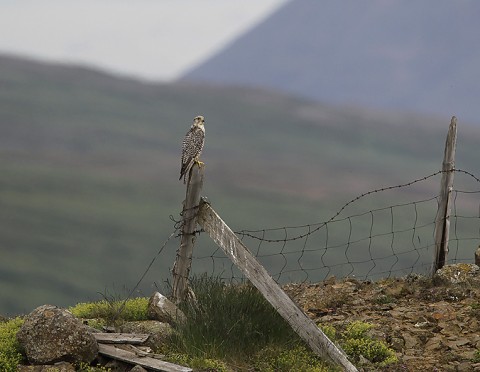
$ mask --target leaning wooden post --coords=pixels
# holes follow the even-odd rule
[[[327,357],[347,371],[358,371],[355,367],[347,358],[343,351],[336,346],[319,328],[290,298],[271,277],[265,269],[248,250],[242,242],[218,215],[208,203],[202,200],[199,207],[198,222],[214,241],[262,294],[265,298],[290,325],[297,334],[304,339],[314,352],[323,357]]]
[[[449,230],[450,224],[451,202],[451,196],[453,188],[455,162],[455,158],[457,131],[457,119],[453,115],[450,125],[446,141],[442,170],[441,188],[439,198],[439,202],[435,224],[435,259],[433,269],[433,274],[445,265],[448,252]]]
[[[191,267],[192,256],[195,239],[195,231],[197,223],[198,208],[200,200],[200,194],[203,186],[204,166],[199,166],[195,163],[190,172],[187,186],[186,197],[183,208],[182,217],[182,223],[181,242],[177,254],[173,269],[173,286],[172,294],[174,302],[177,304],[184,300],[187,293],[188,285],[188,279]]]

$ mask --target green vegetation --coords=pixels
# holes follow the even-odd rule
[[[208,371],[223,372],[231,371],[226,363],[222,361],[217,359],[213,359],[206,357],[190,356],[190,355],[172,352],[169,352],[165,359],[172,363],[175,363],[184,366],[188,366],[193,369],[202,371],[204,370]]]
[[[87,363],[82,363],[76,367],[76,371],[79,372],[111,372],[111,368],[108,368],[100,365],[94,366],[92,366]],[[51,371],[54,372],[56,371]]]
[[[480,363],[480,350],[477,350],[475,353],[473,359],[472,357],[472,362],[475,363]]]
[[[346,324],[344,331],[339,333],[331,325],[321,326],[321,328],[328,337],[333,341],[339,344],[345,352],[355,363],[359,362],[361,357],[367,360],[375,366],[382,367],[397,363],[398,361],[394,351],[388,347],[386,343],[375,339],[368,334],[368,331],[374,327],[373,324],[357,321]]]
[[[164,350],[171,361],[193,366],[192,361],[198,363],[206,358],[236,366],[253,367],[259,371],[290,371],[294,370],[311,371],[333,371],[332,367],[309,350],[289,326],[253,286],[247,284],[227,285],[217,278],[204,276],[193,279],[192,286],[197,298],[183,304],[182,309],[188,317],[186,323],[175,325],[175,331]],[[358,363],[361,356],[377,367],[387,366],[397,362],[396,354],[386,344],[371,337],[367,332],[374,327],[371,323],[353,322],[340,329],[327,325],[321,327],[322,331],[333,341],[339,344],[351,359]]]
[[[115,77],[83,68],[48,65],[0,57],[0,247],[1,251],[0,272],[7,280],[0,281],[0,313],[7,315],[27,313],[46,302],[66,307],[80,301],[90,301],[96,292],[114,285],[132,287],[166,238],[174,229],[170,216],[178,217],[185,191],[178,178],[181,141],[193,117],[200,113],[206,116],[207,139],[203,159],[206,164],[206,178],[203,193],[233,230],[254,229],[321,222],[331,217],[345,202],[366,191],[411,180],[436,171],[440,166],[448,123],[414,116],[379,115],[363,110],[342,110],[256,90],[201,86],[153,84]],[[437,181],[400,193],[378,194],[355,205],[354,212],[435,195],[438,191]],[[143,282],[139,293],[150,294],[152,285],[169,277],[178,239],[172,241]],[[456,164],[462,168],[474,171],[479,133],[462,126]],[[200,238],[195,248],[196,255],[211,257],[213,242]],[[348,234],[348,225],[337,230],[332,226],[327,239],[333,246]],[[391,246],[389,236],[370,249],[379,258]],[[195,272],[211,271],[211,258],[193,265]],[[321,258],[334,263],[345,254],[340,248]],[[396,209],[395,222],[414,220],[412,215]],[[374,226],[380,233],[390,228],[390,218],[384,218]],[[325,236],[312,236],[308,243],[315,247],[326,242]],[[369,234],[369,222],[367,218],[353,227]],[[267,256],[273,245],[264,245],[265,264],[277,262]],[[308,281],[322,280],[324,274],[310,271]],[[430,209],[424,217],[432,222],[436,211]],[[289,262],[296,263],[299,256],[288,255]],[[303,274],[285,280],[304,280]],[[412,235],[408,232],[407,242],[411,245]],[[461,246],[457,258],[463,259]],[[318,254],[309,261],[319,261]],[[360,250],[352,246],[351,254]]]
[[[474,303],[473,303],[470,305],[473,311],[474,310],[480,310],[480,302],[476,302]]]
[[[195,301],[191,300],[181,306],[187,318],[187,322],[176,325],[176,333],[172,340],[172,345],[179,350],[193,356],[202,356],[207,355],[213,358],[224,358],[241,353],[243,357],[251,355],[261,348],[271,343],[283,343],[287,340],[296,340],[296,335],[282,318],[251,284],[227,285],[218,278],[203,275],[194,279],[191,284],[196,297]]]
[[[147,320],[147,308],[149,299],[140,297],[121,301],[122,300],[110,301],[104,300],[91,303],[80,303],[69,309],[73,315],[79,318],[90,319],[100,319],[109,325],[113,324],[119,321],[132,321]]]
[[[312,371],[327,371],[328,365],[304,347],[303,343],[290,327],[254,287],[249,284],[229,285],[214,277],[201,276],[192,281],[192,287],[197,300],[190,300],[180,306],[187,316],[187,322],[175,325],[175,331],[168,343],[166,352],[171,361],[182,361],[193,367],[192,361],[198,364],[202,360],[222,361],[225,365],[245,368],[253,365],[258,371],[286,371],[298,369]]]
[[[158,350],[166,355],[165,359],[182,365],[187,365],[197,370],[229,371],[243,369],[269,372],[301,370],[311,372],[324,372],[337,370],[310,351],[284,320],[252,285],[246,283],[234,285],[228,285],[218,278],[204,275],[193,279],[191,285],[196,297],[185,302],[180,306],[186,315],[186,322],[174,324],[174,332],[162,345],[158,345]],[[339,344],[353,361],[359,363],[360,355],[376,367],[389,366],[397,361],[395,353],[382,342],[374,339],[368,334],[373,325],[368,323],[353,322],[340,329],[327,325],[321,327],[324,333],[333,341]],[[100,301],[92,303],[80,303],[69,309],[76,317],[88,319],[94,318],[100,323],[108,324],[119,319],[136,321],[145,320],[148,298],[136,298],[126,301],[120,316],[117,311],[124,305],[122,301]],[[23,359],[15,335],[24,320],[17,318],[0,324],[0,370],[8,372],[16,370],[16,365]],[[83,364],[77,367],[84,372],[98,372],[109,371],[105,367]]]
[[[17,371],[17,366],[23,359],[22,355],[20,352],[20,346],[17,341],[16,335],[23,323],[23,319],[18,317],[5,322],[0,322],[0,371],[7,372],[12,372]]]
[[[298,345],[291,348],[267,348],[263,349],[257,354],[254,362],[255,370],[265,372],[290,371],[319,372],[326,372],[341,371],[340,367],[337,369],[332,366],[327,364],[321,360],[305,347],[306,346]]]
[[[121,320],[128,321],[143,320],[147,320],[146,311],[147,313],[148,298],[136,298],[125,301],[109,301],[105,300],[91,303],[80,303],[73,307],[69,308],[73,315],[80,318],[90,319],[94,319],[94,323],[89,323],[92,327],[96,324],[99,326],[109,324]],[[17,316],[16,318],[0,323],[0,371],[5,372],[13,372],[17,370],[17,365],[24,360],[17,341],[16,335],[22,325],[24,320]],[[111,370],[101,366],[91,366],[85,363],[78,366],[78,371],[85,372],[107,372]],[[52,371],[56,371],[55,367],[52,367]]]

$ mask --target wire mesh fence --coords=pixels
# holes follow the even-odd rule
[[[403,276],[412,273],[428,274],[431,270],[435,249],[434,229],[439,200],[438,194],[432,194],[432,182],[438,190],[438,180],[443,172],[439,171],[407,183],[373,190],[362,194],[343,205],[334,216],[326,221],[303,225],[236,231],[237,235],[278,283],[323,281],[330,276],[343,277],[354,277],[364,280]],[[480,212],[479,208],[480,180],[472,173],[459,169],[454,171],[461,178],[460,187],[452,189],[452,213],[450,217],[450,230],[448,263],[473,262],[474,253],[480,242]],[[210,251],[197,251],[193,257],[195,264],[206,271],[232,281],[244,279],[240,272],[218,247]],[[390,204],[392,193],[408,195],[424,195],[423,197]],[[379,205],[373,209],[370,205]]]

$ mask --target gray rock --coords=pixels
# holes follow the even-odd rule
[[[137,365],[131,369],[130,372],[147,372],[147,370],[142,367],[138,365]]]
[[[397,352],[402,352],[405,346],[405,341],[403,338],[399,337],[392,337],[391,341],[390,342],[391,348]]]
[[[461,263],[457,264],[447,265],[440,269],[435,273],[435,280],[448,284],[454,284],[474,282],[479,280],[480,272],[480,267],[474,264]]]
[[[147,312],[148,317],[153,320],[157,320],[161,322],[171,323],[185,320],[185,316],[183,312],[174,304],[159,292],[155,292],[151,297],[149,301]]]
[[[475,260],[475,264],[478,266],[480,266],[480,245],[475,252],[475,256],[474,254]]]
[[[144,345],[151,347],[153,349],[157,349],[167,338],[172,332],[172,328],[170,324],[152,320],[147,321],[138,321],[126,322],[120,326],[120,332],[129,333],[138,333],[149,334],[150,336]]]
[[[75,363],[82,362],[90,363],[98,356],[98,345],[95,339],[85,326],[68,311],[51,305],[44,305],[37,308],[25,318],[25,321],[18,333],[17,338],[27,357],[30,363],[35,364],[51,364],[62,361]]]

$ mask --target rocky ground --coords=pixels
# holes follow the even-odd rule
[[[374,325],[371,336],[382,340],[397,353],[399,363],[389,367],[373,369],[371,364],[354,363],[363,371],[379,370],[386,371],[480,371],[480,267],[469,264],[448,265],[438,272],[433,279],[411,274],[404,278],[387,279],[375,282],[361,282],[352,278],[337,280],[332,277],[324,282],[313,284],[288,284],[283,288],[317,324],[333,326],[337,329],[353,321],[367,322]],[[77,359],[88,362],[94,358],[98,351],[97,344],[92,352],[87,347],[88,357],[84,357],[85,347],[78,351],[78,346],[85,345],[83,333],[72,331],[73,314],[45,304],[27,317],[18,337],[29,356],[36,363],[53,364],[49,361],[63,360],[60,356],[67,355],[67,362],[78,355]],[[169,317],[178,315],[177,311],[169,312],[161,305],[168,301],[156,293],[150,300],[149,311],[156,311],[148,316],[157,319],[156,323],[167,324]],[[121,329],[120,332],[153,333],[146,329]],[[50,322],[55,332],[41,332]],[[63,319],[65,331],[57,332],[61,319]],[[59,339],[60,335],[71,341],[71,345]],[[74,335],[80,337],[80,341],[70,340]],[[47,350],[53,355],[46,361]],[[156,345],[163,341],[152,339]],[[31,371],[31,366],[24,366],[25,370]],[[135,322],[145,325],[145,321]],[[163,329],[157,333],[164,335]],[[64,348],[63,354],[57,355]],[[41,345],[43,350],[37,350]]]
[[[379,337],[395,350],[400,361],[395,367],[385,370],[408,371],[480,371],[480,355],[475,353],[480,349],[480,273],[476,265],[459,264],[446,267],[434,280],[414,275],[399,279],[389,279],[373,283],[347,279],[338,281],[333,278],[318,284],[287,285],[285,289],[312,319],[319,324],[339,324],[355,320],[365,321],[375,325],[375,336]]]

